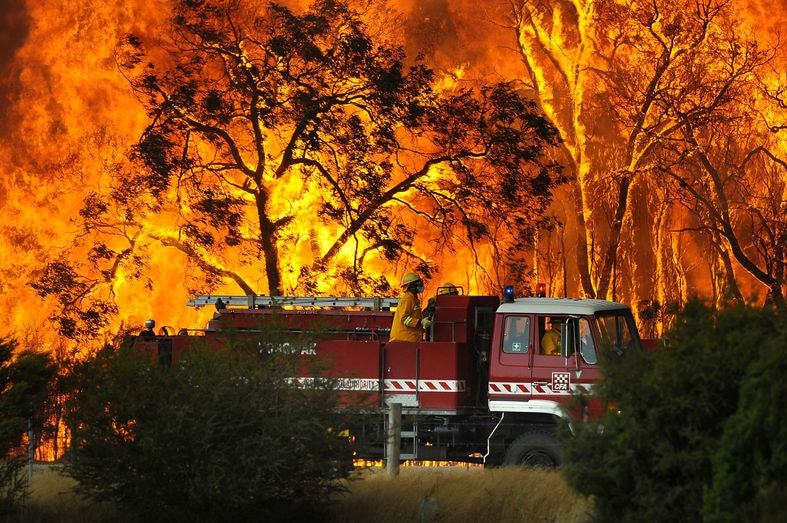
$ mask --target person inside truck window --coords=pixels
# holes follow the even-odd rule
[[[562,320],[553,317],[550,322],[552,327],[543,334],[541,341],[541,353],[548,355],[561,355],[561,338]]]
[[[408,273],[403,276],[401,287],[403,291],[395,312],[390,333],[389,341],[413,341],[417,342],[423,340],[424,328],[428,328],[431,324],[431,320],[427,317],[421,307],[419,296],[424,290],[424,285],[419,275],[415,273]]]
[[[503,352],[508,353],[527,353],[529,349],[529,317],[510,316],[506,318],[503,343]]]

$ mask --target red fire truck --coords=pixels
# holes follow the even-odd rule
[[[497,296],[437,294],[431,324],[423,342],[388,342],[396,298],[275,297],[253,296],[202,296],[189,301],[190,306],[215,306],[217,310],[205,329],[172,335],[169,328],[145,332],[141,341],[156,351],[162,361],[172,359],[199,334],[217,345],[231,332],[251,334],[267,321],[276,321],[277,328],[297,332],[319,328],[319,341],[301,350],[317,357],[331,358],[333,372],[350,397],[361,392],[380,420],[363,428],[365,459],[384,459],[389,408],[393,405],[402,410],[401,460],[437,460],[483,463],[488,466],[515,464],[555,468],[562,461],[555,431],[559,419],[579,421],[593,416],[594,402],[577,402],[578,392],[589,392],[599,376],[598,355],[603,352],[641,350],[641,343],[630,308],[620,303],[599,300],[537,297],[514,299],[514,288],[506,287],[502,300]],[[549,336],[560,341],[548,348]],[[296,382],[310,377],[294,377]]]

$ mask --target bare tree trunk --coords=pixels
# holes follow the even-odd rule
[[[278,243],[279,231],[281,224],[271,221],[267,212],[268,194],[261,189],[257,194],[256,200],[258,217],[260,226],[260,243],[265,265],[265,272],[268,284],[268,291],[270,296],[279,296],[283,295],[282,281],[279,256]]]

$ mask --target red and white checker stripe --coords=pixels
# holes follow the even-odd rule
[[[398,393],[433,392],[437,393],[466,392],[466,382],[463,380],[423,380],[401,379],[385,379],[385,394]]]
[[[578,386],[574,384],[562,383],[559,384],[561,388],[555,389],[551,383],[540,383],[536,384],[528,382],[490,382],[488,388],[489,395],[494,396],[523,397],[527,396],[548,394],[553,395],[569,395],[577,391]],[[580,385],[579,387],[585,388]]]
[[[519,397],[542,394],[567,395],[573,394],[577,392],[592,393],[592,384],[582,383],[578,384],[572,383],[561,374],[560,376],[554,376],[551,383],[512,382],[490,382],[488,386],[488,394],[496,396],[502,396]]]
[[[466,380],[424,380],[402,379],[385,379],[384,384],[384,393],[389,394],[404,394],[420,392],[451,393],[466,392]],[[363,391],[378,391],[379,381],[373,378],[332,378],[338,380],[338,388],[342,390]],[[300,387],[311,386],[314,381],[313,377],[288,378],[290,384]]]

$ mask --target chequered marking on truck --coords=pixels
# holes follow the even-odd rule
[[[413,380],[385,379],[385,393],[420,392],[434,392],[438,393],[449,392],[466,392],[466,380]]]
[[[566,372],[552,372],[552,382],[551,386],[552,390],[557,391],[569,391],[570,387],[570,373]]]
[[[592,386],[589,384],[579,384],[571,383],[570,376],[565,375],[569,373],[554,373],[553,378],[551,383],[511,382],[490,382],[488,386],[488,391],[489,395],[498,396],[508,396],[517,397],[544,394],[569,395],[578,392],[590,393]]]

